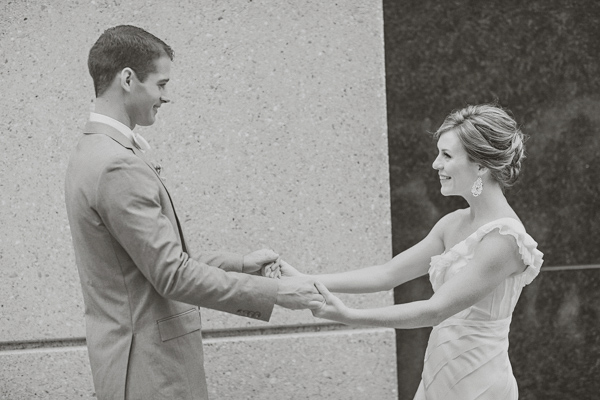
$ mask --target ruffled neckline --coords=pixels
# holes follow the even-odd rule
[[[466,238],[447,249],[440,255],[432,257],[429,270],[430,276],[436,267],[445,268],[451,265],[462,256],[466,256],[474,252],[474,248],[484,236],[495,229],[499,229],[499,234],[513,236],[517,243],[522,260],[527,268],[520,274],[514,276],[524,276],[524,285],[529,284],[539,273],[543,260],[543,253],[537,249],[537,242],[528,234],[527,234],[523,225],[519,220],[509,217],[504,217],[489,222],[481,226],[474,232]]]

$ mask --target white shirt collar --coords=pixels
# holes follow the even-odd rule
[[[102,123],[110,126],[114,128],[127,137],[132,144],[134,144],[134,138],[135,134],[129,127],[113,118],[99,113],[91,112],[90,114],[89,121],[93,122]]]

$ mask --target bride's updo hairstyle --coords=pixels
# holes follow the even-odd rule
[[[451,130],[456,132],[469,157],[470,161],[488,168],[493,178],[504,188],[513,185],[517,180],[521,167],[522,162],[525,157],[524,150],[524,142],[526,138],[515,121],[504,109],[494,105],[484,104],[482,105],[471,105],[459,110],[455,111],[448,115],[440,127],[433,135],[436,140],[444,133]]]

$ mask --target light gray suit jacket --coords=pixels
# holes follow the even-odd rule
[[[193,259],[190,255],[170,195],[152,164],[119,132],[108,125],[90,122],[71,156],[66,175],[66,205],[85,305],[87,343],[97,399],[208,399],[203,363],[200,306],[268,321],[276,299],[277,281],[241,273],[242,256],[231,253],[205,253]]]

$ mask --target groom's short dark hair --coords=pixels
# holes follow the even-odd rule
[[[88,58],[88,69],[93,80],[96,97],[102,94],[110,85],[117,73],[128,67],[132,69],[139,79],[143,82],[149,74],[155,71],[155,60],[165,55],[173,61],[174,51],[164,42],[148,32],[138,27],[127,25],[119,25],[105,30],[90,50]]]

